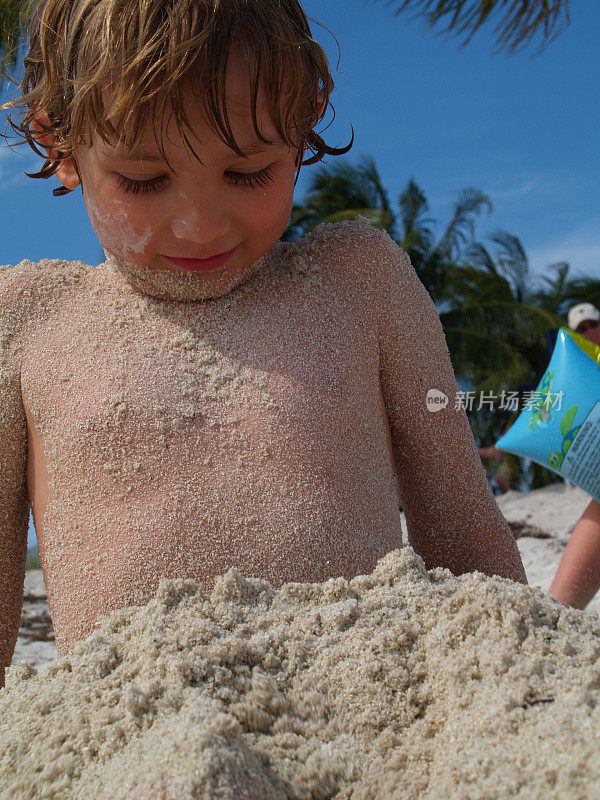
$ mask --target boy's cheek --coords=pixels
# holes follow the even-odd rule
[[[92,226],[104,248],[119,258],[128,261],[137,261],[144,255],[152,237],[152,229],[146,224],[141,231],[135,226],[124,202],[115,198],[100,206],[93,196],[88,195],[85,200]]]

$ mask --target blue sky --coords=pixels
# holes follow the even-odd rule
[[[446,222],[460,189],[471,185],[489,194],[494,206],[493,213],[480,219],[476,232],[480,239],[500,228],[521,237],[534,271],[541,274],[553,262],[569,260],[573,274],[585,273],[600,277],[600,160],[598,156],[600,63],[596,52],[600,34],[600,14],[596,0],[572,0],[571,25],[540,55],[534,57],[534,46],[517,55],[495,54],[491,26],[480,31],[466,48],[460,48],[458,40],[430,33],[420,20],[411,20],[409,15],[394,17],[390,8],[377,0],[309,0],[303,4],[308,14],[334,33],[342,46],[339,67],[337,44],[327,30],[313,24],[313,33],[328,52],[336,85],[332,98],[337,117],[324,135],[327,142],[336,147],[348,142],[351,123],[355,130],[355,145],[347,157],[355,163],[362,155],[373,155],[393,203],[412,176],[430,199],[432,217]],[[102,259],[100,246],[91,228],[80,192],[54,199],[52,192],[58,180],[30,180],[21,173],[34,170],[38,161],[30,149],[22,147],[19,155],[0,145],[0,223],[0,264],[17,263],[20,259],[61,258],[96,264]],[[303,168],[297,189],[297,199],[303,198],[312,167]],[[14,90],[10,87],[3,92],[3,101]]]
[[[482,29],[463,50],[456,39],[433,35],[421,21],[404,14],[396,18],[383,2],[347,2],[327,1],[305,3],[308,12],[332,30],[341,42],[342,58],[333,96],[337,119],[328,134],[333,143],[346,142],[350,121],[356,128],[356,144],[351,155],[373,154],[394,203],[411,175],[424,190],[436,219],[447,220],[459,188],[473,184],[491,196],[495,211],[478,226],[479,237],[500,227],[520,236],[536,273],[558,260],[568,260],[573,268],[600,276],[600,162],[598,151],[600,132],[600,61],[596,51],[600,40],[600,11],[595,0],[573,0],[571,25],[540,55],[534,58],[535,47],[519,55],[493,54],[493,29]],[[331,37],[315,28],[317,38],[324,43],[334,65],[336,49]]]
[[[493,199],[494,213],[481,219],[476,232],[481,239],[499,227],[521,237],[535,272],[542,272],[552,261],[569,260],[574,273],[585,272],[600,277],[600,223],[598,138],[600,134],[600,104],[597,99],[600,73],[597,44],[600,39],[600,14],[596,0],[573,0],[571,26],[539,56],[533,57],[535,47],[515,56],[494,53],[492,27],[481,30],[467,47],[461,50],[458,40],[429,33],[422,22],[405,14],[397,18],[381,0],[310,0],[304,4],[308,14],[334,32],[341,44],[341,59],[337,73],[337,45],[328,31],[313,24],[314,36],[324,45],[332,64],[336,88],[332,96],[337,118],[324,136],[331,145],[346,144],[353,124],[357,142],[348,157],[356,162],[362,154],[374,156],[393,204],[411,176],[428,196],[434,218],[446,221],[459,189],[471,185],[484,191]],[[0,204],[13,212],[0,218],[0,263],[14,263],[24,258],[56,257],[98,263],[102,254],[87,217],[81,193],[55,199],[50,192],[58,180],[30,180],[21,174],[34,168],[37,157],[26,147],[20,157],[0,145]],[[310,175],[310,166],[301,175],[296,194],[301,199]]]

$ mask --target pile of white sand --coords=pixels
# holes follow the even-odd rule
[[[203,800],[208,797],[241,800],[324,800],[328,798],[426,800],[513,798],[574,799],[600,797],[600,620],[597,615],[564,608],[541,591],[474,572],[458,578],[441,569],[428,572],[409,547],[384,556],[371,575],[316,584],[287,584],[275,592],[265,581],[243,579],[234,569],[219,579],[208,599],[192,581],[164,581],[148,606],[117,611],[71,653],[39,673],[26,663],[7,670],[7,688],[0,693],[0,797],[4,800],[104,800]]]

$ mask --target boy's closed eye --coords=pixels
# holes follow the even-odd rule
[[[166,186],[169,178],[165,175],[145,180],[133,179],[118,173],[117,178],[118,187],[124,192],[136,194],[140,192],[146,192],[157,191]],[[273,169],[271,165],[256,172],[248,173],[242,173],[230,171],[227,172],[228,180],[235,185],[253,188],[258,186],[267,187],[273,180]]]

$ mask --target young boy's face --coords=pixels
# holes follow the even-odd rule
[[[256,138],[251,116],[249,72],[237,53],[232,51],[227,74],[227,96],[229,120],[237,143],[244,152],[255,146],[256,152],[247,159],[238,156],[211,131],[194,101],[190,84],[184,87],[185,109],[199,142],[187,134],[201,163],[187,150],[173,118],[166,114],[163,147],[174,172],[161,157],[151,126],[137,154],[118,152],[95,135],[91,143],[77,148],[74,154],[90,219],[103,248],[118,258],[139,265],[187,272],[192,265],[175,264],[171,259],[205,259],[221,256],[210,269],[195,273],[210,282],[228,280],[269,251],[279,239],[289,221],[292,205],[297,149],[287,147],[280,138],[262,102],[257,105],[259,130],[275,144],[267,146]],[[64,159],[56,174],[69,189],[80,184],[71,159]]]

